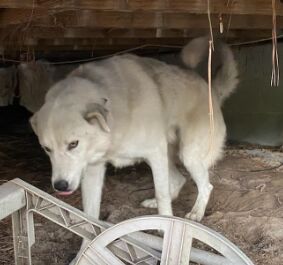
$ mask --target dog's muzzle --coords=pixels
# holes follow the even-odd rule
[[[66,195],[66,196],[71,194],[74,192],[69,190],[69,183],[65,180],[59,180],[54,183],[54,188],[60,196],[61,195]]]

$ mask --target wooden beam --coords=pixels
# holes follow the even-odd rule
[[[67,47],[60,46],[59,48],[49,47],[38,47],[38,49],[34,49],[27,47],[30,49],[23,49],[5,50],[4,56],[0,55],[0,62],[5,62],[9,63],[8,59],[27,62],[27,61],[41,58],[51,61],[66,61],[81,60],[85,58],[95,58],[103,56],[107,56],[126,51],[126,50],[135,48],[133,46],[129,46],[115,47],[107,49],[104,47],[94,49],[91,47],[83,47],[80,49],[73,49],[73,47],[65,46]],[[163,52],[178,52],[181,48],[170,49],[166,48],[162,49],[159,47],[144,47],[141,49],[133,50],[130,52],[137,54],[145,56],[149,56],[153,54],[157,55]]]
[[[160,30],[154,29],[103,29],[81,28],[77,27],[73,28],[39,27],[31,27],[23,31],[16,26],[11,26],[6,28],[0,28],[0,41],[8,41],[16,43],[26,39],[59,39],[61,38],[70,39],[130,39],[134,38],[141,39],[148,39],[157,38],[161,39],[176,38],[192,38],[209,34],[208,29],[164,29]],[[267,38],[271,36],[271,33],[270,29],[260,30],[246,30],[230,29],[227,33],[225,30],[224,34],[220,34],[217,30],[214,31],[214,35],[219,38],[238,39],[252,39]]]
[[[87,9],[98,10],[120,10],[126,6],[122,3],[126,1],[120,0],[87,0],[65,1],[43,0],[20,0],[22,1],[14,0],[1,0],[0,4],[0,8],[11,8],[34,9],[51,9],[70,10],[68,9],[77,10]]]
[[[41,39],[45,39],[64,38],[69,39],[78,38],[94,38],[98,39],[103,38],[143,38],[183,38],[194,37],[208,34],[208,30],[204,29],[203,30],[199,29],[183,30],[185,29],[162,29],[161,31],[156,29],[106,29],[84,28],[74,27],[76,28],[44,27],[40,27],[34,26],[30,27],[23,31],[19,27],[15,26],[11,26],[4,28],[0,28],[0,40],[8,40],[13,41],[22,40],[28,38]]]
[[[54,17],[46,17],[38,20],[34,25],[49,26],[76,27],[108,28],[121,29],[125,28],[140,29],[155,29],[159,28],[168,29],[203,29],[208,28],[208,21],[206,15],[199,15],[179,13],[167,13],[162,15],[157,15],[154,13],[118,13],[81,11],[83,12],[76,15],[72,14],[66,15],[64,14],[59,14]],[[234,29],[272,29],[272,20],[271,16],[234,15],[231,19],[229,28]],[[219,28],[219,19],[218,15],[213,15],[211,18],[213,28]],[[283,17],[277,17],[277,29],[283,28]],[[224,17],[223,20],[225,27],[228,23],[229,17]]]
[[[68,39],[64,38],[50,39],[29,39],[15,41],[0,41],[0,45],[7,46],[14,46],[12,45],[19,46],[37,46],[35,45],[42,46],[72,46],[70,45],[77,46],[93,46],[91,47],[99,46],[103,46],[107,47],[116,45],[119,46],[126,45],[124,46],[131,45],[136,46],[146,44],[150,44],[157,45],[161,44],[176,45],[183,45],[188,42],[189,38],[161,38],[163,39],[155,38],[142,39],[138,38],[120,38],[112,39],[102,38],[96,39],[92,38],[76,39]]]
[[[0,46],[1,48],[4,52],[4,56],[5,56],[12,53],[18,52],[22,53],[27,52],[31,54],[35,52],[49,52],[54,51],[52,52],[60,51],[65,52],[70,51],[68,52],[77,51],[89,51],[90,55],[93,54],[99,54],[103,53],[104,54],[129,50],[135,49],[138,46],[129,44],[127,45],[122,45],[104,46],[79,46],[73,45],[59,46],[21,46],[22,47],[16,46]],[[153,46],[142,46],[141,45],[140,50],[154,50],[159,51],[161,47]],[[0,61],[1,59],[1,51],[0,53]],[[177,45],[176,47],[174,48],[179,49]],[[175,47],[171,47],[172,49]]]
[[[121,12],[111,11],[103,12],[97,11],[83,10],[81,11],[67,11],[54,14],[48,16],[42,15],[30,20],[29,26],[54,27],[64,28],[73,27],[84,27],[102,29],[102,28],[123,29],[155,29],[159,28],[168,29],[203,29],[208,28],[208,22],[207,15],[201,15],[184,13],[164,13],[160,14],[152,12],[136,12]],[[272,17],[265,15],[233,15],[230,20],[230,16],[223,16],[224,26],[230,25],[230,29],[272,29]],[[20,25],[24,19],[25,23],[30,16],[24,18],[19,18],[18,14],[19,10],[15,9],[16,10],[9,10],[9,15],[0,16],[0,27],[6,27],[10,25]],[[219,15],[212,15],[212,24],[213,28],[219,28]],[[283,28],[283,17],[277,17],[277,25],[278,29]]]
[[[77,38],[79,39],[74,38],[66,39],[67,38],[33,39],[28,38],[21,40],[14,41],[8,40],[4,40],[0,41],[0,45],[1,49],[4,48],[4,50],[23,50],[27,49],[42,50],[50,49],[55,50],[62,50],[65,48],[68,50],[97,50],[95,49],[104,50],[116,50],[125,49],[129,47],[146,46],[164,46],[181,47],[187,43],[192,37],[180,38]],[[236,43],[266,38],[270,37],[266,31],[259,31],[257,37],[253,37],[248,31],[244,31],[234,32],[232,31],[229,36],[229,43]]]
[[[32,11],[27,9],[0,9],[0,25],[20,24],[30,22],[35,19],[38,18],[45,16],[49,15],[48,14],[46,11],[38,9]]]
[[[2,22],[8,24],[22,24],[26,23],[29,24],[33,21],[39,18],[45,17],[51,15],[53,15],[63,11],[61,11],[57,9],[46,10],[42,9],[1,9],[0,7],[0,25],[1,23]]]
[[[202,14],[207,13],[207,0],[133,0],[129,1],[123,0],[87,0],[65,1],[41,0],[0,0],[0,8],[12,8],[35,9],[40,9],[47,10],[45,9],[78,10],[86,9],[93,10],[138,11],[185,11],[191,13],[195,13]],[[265,0],[240,0],[234,1],[220,0],[211,1],[211,12],[218,14],[220,13],[225,14],[253,14],[270,15],[272,11],[271,1]],[[276,0],[277,8],[277,15],[283,15],[283,5],[280,0]]]

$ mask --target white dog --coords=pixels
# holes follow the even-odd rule
[[[116,56],[102,61],[82,65],[63,80],[54,85],[47,94],[44,105],[31,119],[32,126],[43,148],[49,156],[52,164],[52,183],[56,191],[66,195],[70,194],[81,185],[84,211],[95,218],[99,218],[101,196],[104,181],[105,167],[107,161],[118,167],[128,166],[140,161],[146,161],[152,169],[155,190],[155,198],[146,200],[141,204],[146,207],[157,207],[160,215],[172,215],[171,200],[176,198],[186,180],[175,166],[173,156],[177,146],[177,154],[198,187],[198,197],[191,211],[186,217],[198,221],[202,219],[213,187],[210,183],[208,168],[220,158],[225,139],[226,131],[220,107],[222,102],[235,88],[238,82],[236,65],[231,50],[223,43],[219,47],[219,53],[222,64],[216,73],[212,84],[213,92],[214,132],[211,134],[208,103],[208,83],[193,71],[164,63],[157,60],[129,55]],[[207,38],[200,38],[192,41],[182,50],[182,57],[185,64],[192,68],[197,67],[207,54],[208,44]]]

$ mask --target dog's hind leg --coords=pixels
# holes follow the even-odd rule
[[[189,149],[183,148],[181,158],[186,168],[190,173],[192,178],[196,184],[198,189],[198,194],[197,199],[191,211],[186,216],[186,218],[197,221],[199,221],[203,218],[213,187],[210,182],[208,168],[196,154],[192,154],[192,152],[185,152]]]
[[[170,191],[171,199],[173,200],[177,198],[179,194],[180,191],[184,185],[186,181],[186,178],[185,178],[177,167],[175,162],[176,158],[177,148],[173,146],[169,145],[168,159],[169,161],[169,173]]]
[[[170,177],[169,175],[170,185],[170,192],[172,200],[176,199],[178,196],[180,192],[186,181],[186,179],[180,172],[177,168],[175,164],[172,163],[170,166],[169,171]]]

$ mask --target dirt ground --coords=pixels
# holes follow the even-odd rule
[[[241,145],[229,145],[226,149],[224,159],[211,170],[211,179],[214,186],[214,190],[204,219],[202,223],[219,232],[238,246],[253,260],[256,265],[281,265],[283,257],[283,154],[280,149],[261,149],[253,146]],[[148,214],[156,214],[155,210],[142,208],[139,203],[144,199],[152,197],[154,192],[150,169],[143,164],[120,170],[109,168],[103,196],[101,219],[110,221],[114,223],[133,217]],[[0,184],[17,177],[22,179],[36,186],[45,191],[53,194],[50,183],[50,169],[48,159],[43,153],[37,143],[36,138],[28,134],[18,136],[0,136]],[[61,228],[41,218],[36,218],[36,243],[33,249],[33,265],[47,265],[51,264],[62,265],[68,264],[80,246],[80,239]],[[9,217],[1,221],[0,230],[0,264],[10,265],[14,264],[13,257],[11,221]],[[190,210],[196,198],[197,192],[196,188],[188,174],[188,180],[179,197],[173,204],[175,215],[182,217]],[[81,204],[79,190],[73,195],[63,200],[79,208]]]

